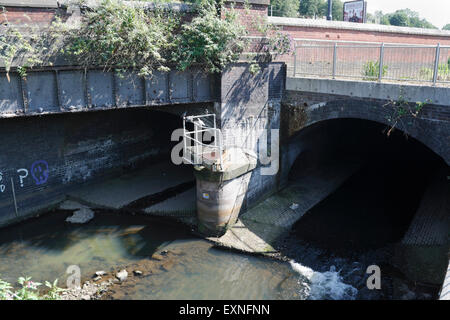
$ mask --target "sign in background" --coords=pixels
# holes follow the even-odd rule
[[[366,17],[367,3],[364,1],[352,1],[350,2],[345,2],[343,6],[344,13],[343,14],[343,19],[344,21],[361,23],[365,23],[366,21]]]

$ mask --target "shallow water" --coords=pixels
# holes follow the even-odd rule
[[[78,265],[81,269],[82,277],[88,277],[98,270],[110,270],[114,267],[129,265],[162,250],[174,250],[184,253],[177,257],[173,267],[167,271],[144,278],[131,287],[127,287],[126,299],[318,299],[322,298],[335,299],[353,299],[355,289],[342,283],[339,274],[333,271],[321,274],[294,262],[289,263],[217,249],[204,240],[192,237],[186,229],[171,222],[140,216],[127,216],[110,213],[97,214],[93,220],[85,225],[73,225],[64,222],[69,212],[54,212],[1,230],[0,239],[0,278],[13,283],[20,276],[32,276],[35,281],[60,279],[60,284],[65,282],[67,277],[66,270],[69,265]]]

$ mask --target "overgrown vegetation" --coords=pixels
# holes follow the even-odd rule
[[[219,72],[228,64],[237,60],[246,47],[246,28],[239,23],[239,16],[233,8],[226,10],[219,16],[221,1],[203,0],[195,1],[193,21],[186,21],[184,12],[176,12],[165,6],[157,6],[151,10],[143,6],[131,5],[119,0],[102,0],[97,7],[85,8],[79,25],[71,25],[58,19],[44,32],[39,33],[29,29],[26,36],[13,27],[7,25],[0,39],[0,57],[8,73],[13,64],[20,67],[16,69],[22,77],[26,77],[27,69],[42,65],[50,65],[62,58],[83,67],[101,66],[106,70],[114,69],[121,73],[124,69],[136,72],[142,76],[149,76],[156,70],[166,72],[173,69],[184,70],[195,65],[200,65],[208,72]],[[283,53],[291,46],[289,38],[280,33],[275,33],[265,20],[265,34],[269,39],[267,52],[274,49]]]
[[[39,288],[42,284],[37,282],[33,282],[30,277],[21,277],[17,280],[21,288],[14,289],[12,285],[4,280],[0,279],[0,300],[57,300],[61,298],[60,294],[64,291],[64,289],[57,287],[58,282],[57,278],[53,283],[46,281],[45,283],[46,291],[45,295],[40,293]]]
[[[450,81],[450,59],[449,57],[447,63],[442,63],[438,65],[437,80],[440,81]],[[420,71],[420,75],[422,79],[427,80],[432,80],[434,75],[434,73],[433,69],[429,68],[422,68]]]
[[[199,16],[194,18],[192,22],[181,26],[181,31],[173,38],[173,43],[176,49],[172,52],[172,60],[178,64],[178,69],[184,70],[195,64],[202,64],[209,72],[219,72],[228,64],[237,60],[240,53],[244,50],[245,42],[242,37],[246,31],[244,27],[238,23],[238,15],[232,10],[226,11],[223,19],[220,19],[211,5],[205,5],[202,8]]]
[[[395,101],[391,100],[383,106],[387,111],[389,115],[385,117],[389,124],[389,126],[386,132],[388,137],[397,127],[401,127],[403,132],[408,136],[408,127],[412,126],[414,121],[419,115],[422,111],[425,106],[432,103],[432,99],[428,99],[424,101],[419,101],[414,104],[409,102],[405,99],[403,95],[403,91],[401,91],[399,98]]]
[[[373,62],[375,61],[367,61],[363,66],[363,73],[362,71],[363,76],[363,80],[371,80],[378,79],[380,71],[380,65],[379,61]],[[387,65],[383,65],[382,70],[382,76],[386,75],[388,70],[388,66]]]

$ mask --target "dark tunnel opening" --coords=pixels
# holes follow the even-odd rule
[[[440,206],[441,217],[448,214],[445,210],[447,183],[450,168],[443,159],[422,143],[398,130],[393,131],[388,137],[386,125],[370,121],[357,119],[337,119],[318,123],[302,130],[290,141],[302,150],[289,171],[289,183],[293,185],[315,170],[320,172],[338,163],[357,163],[357,169],[336,189],[304,214],[293,226],[290,233],[283,241],[284,254],[319,272],[337,271],[343,282],[351,285],[358,290],[356,299],[436,299],[440,286],[435,282],[428,282],[430,272],[441,278],[445,275],[446,264],[441,269],[441,262],[448,262],[446,244],[425,246],[420,243],[409,245],[409,252],[416,252],[417,256],[401,256],[406,248],[403,241],[411,234],[409,230],[426,230],[417,236],[414,232],[413,239],[427,239],[433,229],[423,225],[423,213],[435,210],[435,204]],[[381,269],[381,290],[369,290],[366,282],[369,276],[366,269],[373,264]],[[444,187],[442,192],[430,193],[435,187],[438,180]],[[442,223],[438,229],[442,230],[446,228]],[[418,226],[416,216],[420,216]]]
[[[313,141],[297,158],[289,174],[289,179],[291,183],[300,178],[305,171],[313,167],[319,168],[327,163],[339,161],[355,161],[361,164],[361,168],[334,192],[305,214],[294,226],[293,232],[298,238],[339,255],[351,256],[362,250],[381,247],[401,240],[408,228],[429,182],[437,170],[448,167],[440,157],[420,142],[398,130],[394,131],[389,137],[386,133],[386,125],[366,120],[352,119],[328,120],[307,128],[296,139],[307,139]]]

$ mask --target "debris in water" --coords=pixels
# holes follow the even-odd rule
[[[82,224],[87,222],[93,219],[94,217],[94,212],[90,209],[86,207],[84,207],[74,212],[74,214],[66,219],[65,221],[67,222],[74,223]]]
[[[117,279],[118,279],[122,282],[126,280],[128,276],[128,272],[124,269],[122,270],[116,274]]]

